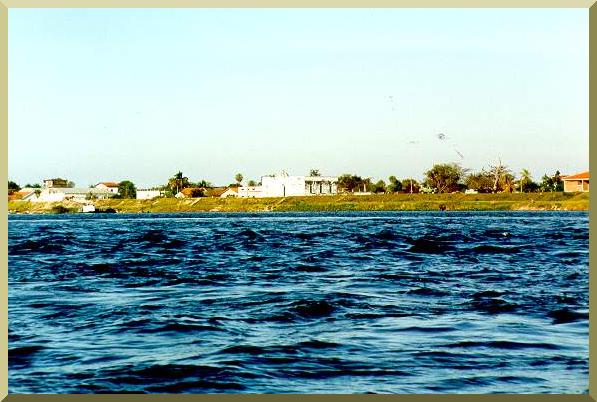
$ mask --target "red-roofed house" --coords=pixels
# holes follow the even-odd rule
[[[15,192],[8,196],[8,200],[10,201],[14,200],[29,201],[35,200],[38,198],[36,192],[36,191],[40,189],[30,188],[24,188],[17,192]]]
[[[584,172],[572,175],[564,176],[562,178],[564,185],[564,192],[589,192],[589,171]]]

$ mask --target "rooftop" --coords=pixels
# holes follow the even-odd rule
[[[562,175],[562,180],[589,180],[589,171],[585,171],[587,172],[578,173],[573,175],[563,176]]]

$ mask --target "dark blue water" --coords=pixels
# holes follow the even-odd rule
[[[584,393],[588,387],[588,213],[476,213],[221,214],[9,216],[9,392],[14,393],[88,393],[111,392],[184,393]]]

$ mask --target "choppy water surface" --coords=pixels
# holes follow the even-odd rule
[[[190,393],[488,393],[583,393],[588,389],[588,215],[584,213],[412,213],[127,215],[9,216],[9,390],[13,393],[86,393],[109,392]]]

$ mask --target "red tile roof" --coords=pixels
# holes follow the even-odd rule
[[[13,193],[7,197],[10,200],[18,200],[23,198],[35,192],[35,190],[21,190]]]
[[[564,176],[561,178],[564,180],[589,180],[589,171],[585,171],[587,172],[584,172],[572,175]]]

